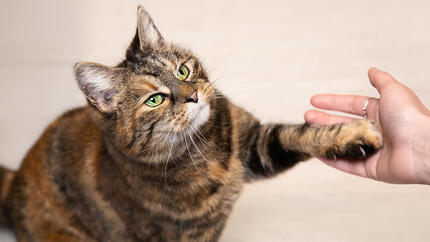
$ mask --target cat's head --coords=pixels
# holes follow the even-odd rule
[[[168,153],[178,153],[184,147],[183,143],[185,138],[193,134],[211,118],[211,112],[214,106],[215,90],[209,82],[206,73],[197,58],[189,51],[165,41],[150,16],[140,5],[138,11],[136,35],[126,53],[126,59],[116,67],[112,67],[90,62],[81,62],[76,64],[74,69],[77,82],[88,101],[104,118],[104,131],[108,132],[116,146],[122,149],[127,155],[140,158],[144,160],[157,161],[165,160]]]

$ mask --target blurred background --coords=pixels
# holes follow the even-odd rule
[[[54,0],[25,1],[1,0],[0,13],[0,163],[10,168],[17,169],[26,152],[50,121],[66,110],[86,103],[76,85],[72,73],[73,64],[82,59],[115,66],[123,58],[125,50],[135,33],[137,4],[142,4],[151,14],[165,39],[178,43],[193,50],[205,65],[216,85],[235,102],[252,112],[263,121],[303,122],[303,113],[310,108],[309,100],[312,95],[319,93],[355,94],[377,96],[377,92],[367,82],[367,69],[372,66],[387,70],[415,91],[425,104],[430,105],[430,31],[430,1],[422,0],[333,0],[321,1],[299,0],[234,1],[224,0],[211,1],[121,0],[74,1]],[[221,241],[409,241],[429,241],[430,187],[417,185],[390,185],[347,175],[326,166],[317,160],[310,160],[274,179],[247,185],[229,220]],[[15,241],[12,231],[0,230],[0,241]]]

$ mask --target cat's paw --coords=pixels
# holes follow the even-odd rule
[[[382,147],[382,136],[376,127],[374,122],[367,120],[359,120],[354,122],[347,124],[342,125],[338,133],[334,138],[334,146],[327,150],[326,157],[333,159],[348,159],[350,160],[363,159],[370,155],[374,153]]]

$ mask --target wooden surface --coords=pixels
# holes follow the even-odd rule
[[[143,4],[152,15],[165,38],[191,48],[203,61],[216,85],[238,104],[247,108],[263,121],[302,122],[304,112],[310,108],[309,98],[318,93],[344,93],[374,96],[378,93],[367,83],[367,69],[373,65],[389,71],[415,91],[425,104],[430,105],[430,2],[425,0],[347,1],[336,0],[320,1],[299,0],[273,1],[220,0],[216,1],[171,1],[159,0],[133,1],[108,0],[86,1],[82,0],[68,1],[43,0],[37,1],[19,1],[5,0],[0,9],[0,163],[12,168],[17,168],[26,152],[49,122],[65,110],[85,103],[73,79],[71,66],[79,60],[88,60],[113,65],[119,62],[135,31],[136,5]],[[429,240],[430,198],[430,187],[415,185],[390,185],[350,176],[330,168],[316,160],[311,160],[272,180],[247,185],[229,220],[221,241],[355,241],[421,242]],[[12,233],[1,229],[0,241],[15,241]]]

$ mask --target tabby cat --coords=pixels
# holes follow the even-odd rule
[[[114,67],[88,62],[79,62],[74,68],[77,83],[88,101],[88,105],[67,112],[50,124],[26,156],[19,170],[15,172],[3,168],[0,173],[1,183],[1,223],[14,229],[19,241],[214,241],[218,240],[235,201],[241,192],[244,183],[274,176],[313,156],[332,158],[360,159],[380,148],[382,144],[381,136],[369,120],[361,120],[349,124],[326,126],[275,124],[262,124],[248,112],[230,102],[226,97],[212,86],[207,74],[197,58],[189,51],[165,41],[144,8],[139,7],[136,35],[126,52],[125,60]]]

